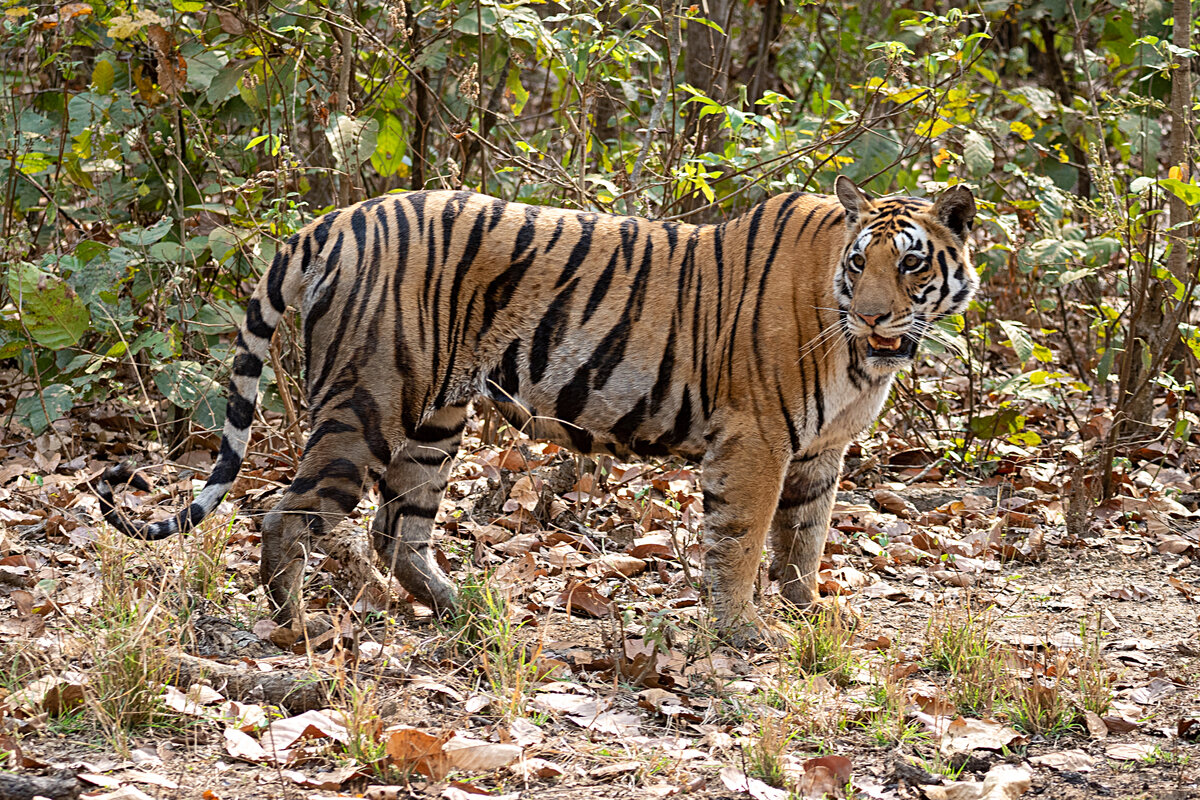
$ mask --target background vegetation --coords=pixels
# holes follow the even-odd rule
[[[1194,175],[1196,95],[1188,81],[1192,19],[1189,2],[981,2],[958,11],[933,2],[819,3],[731,0],[543,3],[482,0],[326,4],[248,0],[224,6],[192,0],[50,6],[6,0],[0,32],[0,245],[5,272],[0,313],[0,357],[18,365],[25,383],[3,415],[38,435],[75,408],[114,400],[172,449],[222,419],[221,375],[241,302],[282,239],[320,211],[385,192],[460,186],[515,200],[704,222],[729,218],[775,192],[827,190],[835,174],[846,173],[874,192],[925,193],[966,181],[981,201],[978,260],[987,288],[966,321],[938,338],[959,357],[943,359],[963,403],[948,404],[931,393],[938,375],[918,372],[901,384],[909,426],[952,467],[987,474],[1043,445],[1086,462],[1107,495],[1124,440],[1188,443],[1198,417],[1180,398],[1193,393],[1200,342],[1195,311],[1196,242],[1187,225],[1200,194]],[[271,372],[266,407],[295,418],[294,387],[280,393]],[[1064,417],[1056,442],[1026,428],[1030,413]],[[1091,403],[1109,409],[1101,436],[1089,435],[1076,410]],[[297,366],[286,336],[274,365]]]
[[[607,783],[615,796],[834,796],[909,797],[911,786],[985,777],[1008,797],[1031,787],[1049,796],[1179,797],[1196,795],[1200,680],[1200,421],[1196,138],[1196,5],[1188,0],[904,2],[412,0],[335,2],[159,0],[53,4],[0,1],[0,796],[64,795],[30,778],[43,765],[104,773],[204,798],[290,794],[265,782],[325,789],[430,779],[429,795],[464,797],[463,786],[591,798]],[[231,503],[190,535],[147,546],[99,523],[89,481],[116,458],[154,466],[158,495],[123,494],[131,514],[163,516],[211,466],[232,334],[251,288],[283,239],[323,210],[390,191],[464,187],[515,200],[702,222],[730,219],[775,192],[828,190],[840,172],[876,193],[930,194],[966,182],[980,202],[974,242],[984,287],[968,315],[945,326],[897,386],[890,411],[851,450],[819,577],[826,611],[787,620],[797,638],[785,649],[743,660],[706,632],[698,576],[701,497],[695,469],[605,461],[591,469],[547,443],[500,436],[487,420],[472,419],[438,524],[438,553],[463,589],[459,614],[433,625],[372,574],[363,524],[378,496],[310,559],[305,598],[338,625],[314,639],[264,619],[254,520],[292,476],[303,438],[302,365],[292,316],[275,339],[254,439]],[[449,769],[474,781],[441,788]]]

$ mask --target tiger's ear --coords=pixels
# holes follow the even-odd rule
[[[853,181],[844,175],[839,175],[835,183],[835,193],[845,209],[847,225],[852,225],[871,208],[871,201]]]
[[[955,185],[938,196],[933,208],[933,214],[936,219],[958,237],[960,241],[965,241],[967,232],[971,229],[976,212],[976,204],[972,193],[965,185]]]

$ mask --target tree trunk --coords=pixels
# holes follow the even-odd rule
[[[348,22],[354,20],[352,4],[346,3],[346,9],[348,24],[341,32],[340,38],[341,60],[338,84],[338,110],[344,114],[348,114],[351,105],[349,96],[350,92],[351,73],[353,66],[353,34]],[[352,194],[353,177],[349,169],[349,165],[344,165],[347,171],[338,177],[338,205],[344,207],[350,204]]]
[[[1188,58],[1176,54],[1172,74],[1171,111],[1171,128],[1169,140],[1169,160],[1172,168],[1178,167],[1180,171],[1179,179],[1186,182],[1192,177],[1187,151],[1187,140],[1192,127],[1189,117],[1191,102],[1190,62]],[[1183,282],[1187,283],[1188,243],[1191,237],[1191,225],[1180,228],[1181,224],[1190,223],[1189,206],[1180,198],[1170,193],[1169,198],[1169,216],[1172,229],[1168,235],[1171,246],[1167,259],[1167,267],[1175,277]],[[1181,50],[1190,50],[1191,12],[1189,0],[1174,0],[1173,45]]]
[[[1176,359],[1172,354],[1164,361],[1158,355],[1169,351],[1173,354],[1183,349],[1177,332],[1180,308],[1174,308],[1170,314],[1165,307],[1169,299],[1163,283],[1149,272],[1155,268],[1149,257],[1140,267],[1141,301],[1133,307],[1124,351],[1121,356],[1120,392],[1113,425],[1104,455],[1103,489],[1105,498],[1112,493],[1111,463],[1118,446],[1131,444],[1155,434],[1150,428],[1154,397],[1152,369],[1156,363],[1165,368]],[[1169,141],[1170,166],[1180,168],[1180,179],[1187,180],[1190,174],[1186,148],[1191,127],[1189,117],[1191,87],[1189,63],[1185,58],[1175,56],[1176,68],[1172,71],[1171,126]],[[1167,258],[1168,269],[1182,282],[1188,284],[1188,226],[1166,232],[1171,248]],[[1174,0],[1174,20],[1173,45],[1183,49],[1190,48],[1191,15],[1189,0]],[[1183,201],[1169,193],[1170,226],[1174,227],[1188,220],[1188,208]]]
[[[414,73],[409,73],[413,83],[414,103],[414,124],[408,148],[411,164],[411,189],[418,191],[424,189],[426,180],[426,169],[427,137],[430,125],[429,94],[429,72],[424,68]],[[420,51],[416,16],[411,4],[406,4],[406,27],[411,33],[410,58],[415,61]]]
[[[1028,41],[1028,62],[1039,83],[1054,92],[1062,105],[1070,108],[1076,92],[1069,79],[1056,45],[1057,32],[1049,18],[1043,18],[1038,22],[1045,48],[1044,52],[1037,49],[1032,41]],[[1071,161],[1076,165],[1077,181],[1075,188],[1076,195],[1085,201],[1090,199],[1092,184],[1086,154],[1077,141],[1077,130],[1069,131],[1068,146]],[[1065,36],[1074,37],[1075,32],[1065,31]]]
[[[601,81],[596,91],[592,107],[593,120],[592,125],[592,137],[593,147],[591,163],[591,170],[601,174],[608,172],[604,163],[610,141],[619,138],[620,131],[616,121],[618,106],[610,91],[610,83]],[[603,6],[597,13],[597,18],[602,26],[602,35],[627,27],[624,17],[616,3]],[[619,165],[613,165],[619,170]]]
[[[764,0],[764,17],[757,33],[756,52],[751,55],[753,66],[751,77],[748,83],[747,100],[750,105],[750,110],[754,111],[754,103],[764,95],[767,90],[776,88],[779,80],[776,71],[777,56],[772,47],[781,33],[783,3],[779,0]]]

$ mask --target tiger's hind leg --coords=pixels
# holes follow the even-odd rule
[[[769,572],[770,579],[778,581],[783,599],[799,609],[808,608],[818,600],[817,575],[828,529],[844,452],[844,446],[811,454],[796,455],[789,464],[778,506],[772,521],[771,532],[773,556]]]
[[[355,410],[340,406],[317,418],[296,475],[280,501],[266,516],[263,523],[260,576],[275,614],[276,621],[284,625],[303,615],[303,573],[314,535],[319,539],[330,531],[356,507],[362,495],[369,469],[377,472],[383,468],[378,430],[360,431],[361,420]],[[359,409],[375,404],[368,398],[360,398]]]
[[[373,525],[373,544],[377,553],[403,587],[421,603],[440,613],[454,607],[456,589],[435,561],[431,544],[432,529],[453,461],[458,451],[466,418],[466,405],[441,408],[423,424],[409,434],[407,441],[394,453],[380,486],[381,504]]]

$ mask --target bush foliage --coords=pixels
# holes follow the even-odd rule
[[[962,407],[928,400],[933,376],[918,370],[898,388],[919,400],[909,422],[961,469],[987,470],[1041,442],[1024,424],[1031,407],[1063,409],[1076,397],[1117,404],[1114,444],[1124,418],[1150,422],[1149,401],[1193,389],[1200,338],[1195,311],[1196,248],[1185,227],[1200,195],[1193,173],[1196,95],[1184,77],[1193,55],[1189,4],[1128,0],[1094,3],[1048,0],[1018,4],[986,0],[963,11],[923,2],[872,3],[714,0],[695,6],[674,2],[436,0],[324,3],[246,0],[220,5],[191,0],[36,5],[7,0],[0,25],[0,181],[4,270],[0,351],[28,377],[28,389],[6,415],[38,435],[79,404],[110,400],[211,429],[223,418],[222,371],[241,302],[283,238],[325,209],[390,191],[463,187],[514,200],[702,222],[728,219],[775,192],[828,190],[836,173],[847,174],[872,192],[930,193],[962,181],[973,187],[981,207],[977,260],[987,288],[967,319],[945,329],[930,348],[956,350],[963,357],[945,360],[961,386]],[[1180,406],[1169,407],[1166,433],[1187,442],[1197,419]],[[1006,368],[995,348],[1010,348],[1023,368]],[[278,391],[268,388],[267,407],[279,407]]]

